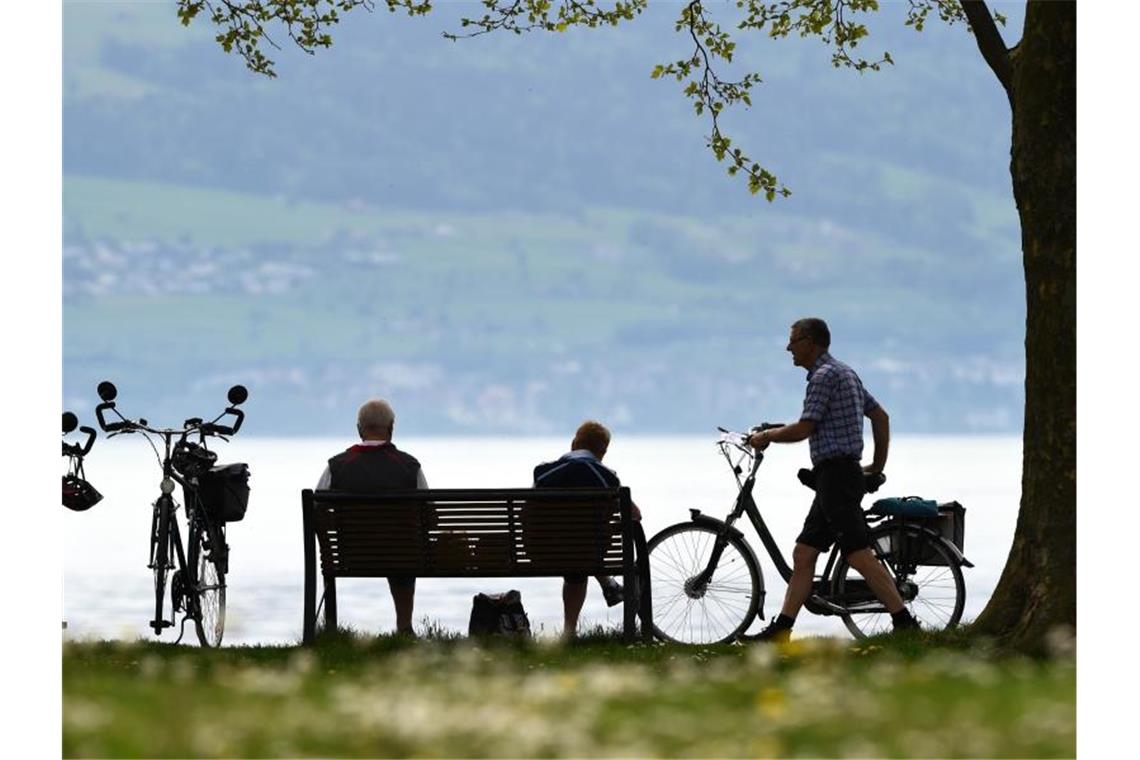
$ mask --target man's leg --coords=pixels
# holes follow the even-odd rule
[[[860,505],[863,495],[863,475],[857,463],[845,461],[822,470],[826,477],[817,480],[817,494],[824,494],[822,501],[840,549],[850,566],[861,574],[871,589],[891,614],[895,629],[917,628],[918,624],[905,606],[892,578],[871,550],[871,535]]]
[[[569,636],[575,635],[579,616],[585,600],[588,586],[587,579],[575,579],[564,579],[562,596],[564,607],[564,625],[563,636]]]
[[[904,603],[893,580],[888,572],[877,559],[871,549],[865,548],[848,553],[845,557],[849,565],[861,574],[871,589],[892,615],[896,614],[904,609]]]
[[[793,551],[793,572],[786,591],[781,613],[794,620],[803,605],[812,593],[816,565],[820,550],[807,544],[797,543]]]
[[[816,562],[821,550],[811,545],[797,541],[793,551],[793,569],[780,614],[760,633],[741,636],[743,641],[772,642],[785,642],[789,640],[791,631],[798,613],[812,592],[814,581]]]
[[[415,589],[415,579],[399,578],[389,578],[388,582],[396,613],[396,633],[413,634],[412,620]]]

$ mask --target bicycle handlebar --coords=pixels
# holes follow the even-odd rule
[[[147,432],[159,435],[185,435],[197,431],[205,435],[231,436],[237,433],[244,420],[244,413],[236,406],[247,399],[247,390],[242,386],[233,386],[229,392],[230,405],[211,422],[203,422],[201,418],[188,418],[181,429],[156,429],[149,427],[147,420],[141,419],[134,421],[125,418],[118,411],[114,400],[118,392],[109,381],[103,381],[98,388],[100,397],[104,399],[95,409],[97,419],[101,428],[110,435],[122,432]],[[234,416],[236,420],[232,426],[218,425],[217,421],[228,414]],[[112,411],[120,418],[120,422],[108,422],[104,415],[105,411]]]
[[[724,438],[732,438],[731,443],[738,447],[743,447],[748,446],[751,437],[754,433],[786,426],[782,423],[779,423],[765,422],[753,427],[746,433],[729,430],[718,425],[717,430],[722,433]]]
[[[77,443],[73,444],[63,443],[63,455],[83,457],[87,455],[93,447],[97,434],[95,430],[88,426],[79,426],[78,430],[87,436],[87,440],[81,444]],[[65,435],[76,430],[78,423],[78,418],[72,412],[64,412],[62,419],[62,431]]]
[[[97,420],[101,429],[105,432],[109,434],[125,430],[131,427],[132,423],[124,418],[122,422],[107,422],[104,416],[104,412],[108,410],[113,410],[121,417],[115,408],[115,401],[106,401],[97,405],[95,411]]]
[[[226,408],[224,412],[212,422],[202,424],[202,430],[208,434],[216,435],[229,436],[235,435],[239,431],[244,419],[244,412],[232,406]],[[227,414],[235,416],[235,420],[232,426],[218,425],[216,421]]]
[[[86,434],[88,437],[86,442],[79,449],[81,456],[85,456],[89,453],[93,446],[97,436],[96,430],[89,426],[81,426],[79,429],[80,432]]]

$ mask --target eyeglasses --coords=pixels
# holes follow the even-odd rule
[[[788,344],[789,348],[795,344],[801,341],[809,338],[810,336],[805,335],[801,335],[801,336],[791,339]]]

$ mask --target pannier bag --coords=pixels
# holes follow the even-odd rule
[[[474,596],[468,634],[473,637],[491,635],[514,636],[528,638],[531,633],[529,621],[522,604],[520,592],[515,589],[501,594],[490,594],[479,593]]]
[[[960,552],[964,552],[964,540],[965,508],[956,501],[945,503],[938,504],[939,514],[937,520],[937,528],[944,538],[953,543]]]
[[[964,553],[965,508],[957,502],[938,503],[919,499],[915,496],[904,499],[883,499],[876,502],[871,511],[892,516],[901,525],[913,524],[920,525],[936,532],[957,548],[959,552]],[[919,556],[913,557],[917,565],[944,565],[945,561],[942,555],[931,549],[924,551],[906,544],[901,546],[897,541],[905,534],[901,532],[892,537],[891,550],[909,557],[913,551],[919,551]],[[905,503],[905,507],[899,505],[880,507],[883,502]]]
[[[246,512],[250,490],[248,483],[250,473],[247,463],[236,463],[217,466],[199,476],[199,495],[204,506],[215,519],[224,522],[234,522],[242,520]]]

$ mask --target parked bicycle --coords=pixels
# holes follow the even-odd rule
[[[655,635],[669,641],[694,644],[733,641],[747,630],[758,614],[763,618],[764,582],[757,557],[735,522],[746,513],[781,578],[787,581],[793,573],[765,523],[753,496],[756,474],[765,456],[748,445],[749,435],[719,428],[722,434],[716,445],[734,473],[739,490],[733,509],[723,521],[691,509],[691,520],[662,529],[648,542],[651,576]],[[960,620],[966,599],[962,567],[973,567],[954,542],[943,535],[936,522],[877,513],[873,508],[867,515],[874,553],[895,581],[901,597],[924,629],[954,628]],[[846,563],[834,546],[804,608],[817,615],[837,615],[857,639],[891,630],[891,616],[860,575]],[[884,474],[865,476],[866,491],[874,492],[886,481]],[[810,488],[810,471],[803,470],[800,477]],[[779,427],[768,422],[752,431]]]
[[[83,443],[62,443],[62,455],[68,459],[67,473],[62,477],[62,505],[74,511],[86,511],[104,498],[86,479],[84,471],[84,458],[90,452],[96,438],[96,432],[93,428],[86,426],[79,427],[76,415],[71,412],[64,412],[62,416],[62,434],[66,436],[77,429],[88,437]]]
[[[178,612],[184,613],[178,639],[182,638],[187,620],[193,620],[200,644],[206,647],[219,647],[224,633],[229,548],[226,539],[226,523],[243,518],[248,500],[248,467],[244,464],[215,467],[217,454],[207,448],[207,438],[226,440],[239,431],[245,415],[238,407],[249,397],[244,386],[234,385],[228,392],[229,407],[211,421],[195,418],[187,419],[181,428],[153,429],[145,419],[129,420],[116,410],[117,388],[110,382],[99,383],[98,393],[102,401],[95,409],[99,424],[109,437],[131,433],[141,433],[153,448],[162,470],[160,494],[153,504],[148,568],[154,572],[155,614],[149,624],[157,636],[173,624]],[[183,545],[177,515],[179,506],[173,496],[177,484],[183,488],[187,525],[187,544]],[[167,575],[170,579],[170,619],[165,619]],[[104,413],[112,411],[119,421],[108,422]],[[226,415],[233,417],[232,425],[218,424]],[[162,452],[153,440],[162,441]]]

